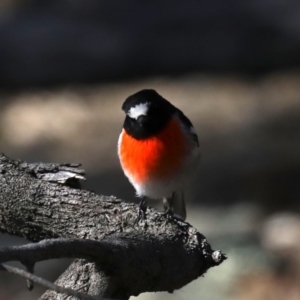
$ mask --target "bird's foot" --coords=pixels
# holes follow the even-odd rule
[[[162,214],[163,216],[168,217],[173,217],[174,216],[174,212],[170,207],[166,209]]]
[[[146,218],[146,212],[147,208],[146,203],[146,199],[147,198],[143,197],[139,204],[136,220],[135,219],[134,225],[135,225],[141,220],[145,220]]]

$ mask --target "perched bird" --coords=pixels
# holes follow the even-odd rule
[[[128,97],[122,105],[122,109],[126,115],[122,131],[119,138],[118,145],[118,153],[121,165],[124,172],[135,189],[137,196],[142,198],[139,209],[139,214],[144,213],[146,197],[154,199],[163,199],[164,206],[166,213],[174,213],[185,220],[186,216],[185,204],[183,190],[186,184],[191,178],[197,166],[200,155],[198,138],[191,122],[181,111],[160,95],[155,90],[149,89],[144,89]]]

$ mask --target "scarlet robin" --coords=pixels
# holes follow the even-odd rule
[[[139,213],[144,209],[146,197],[154,199],[163,199],[164,207],[167,212],[173,212],[185,220],[186,214],[184,195],[183,190],[195,171],[200,155],[198,138],[191,122],[181,111],[160,95],[154,89],[144,89],[128,97],[122,105],[122,109],[126,115],[122,131],[119,138],[118,147],[118,153],[123,171],[135,189],[137,196],[141,197]]]

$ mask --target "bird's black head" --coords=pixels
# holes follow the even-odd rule
[[[137,139],[142,139],[147,138],[154,135],[164,128],[167,123],[172,117],[176,111],[176,108],[169,102],[161,96],[154,90],[150,89],[144,89],[128,97],[125,101],[122,106],[122,110],[126,113],[126,117],[124,123],[124,128],[128,134],[132,136]]]

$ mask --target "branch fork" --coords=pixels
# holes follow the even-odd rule
[[[15,260],[23,262],[28,271],[20,270],[24,277],[29,279],[29,288],[33,288],[32,281],[42,284],[43,280],[37,280],[36,276],[32,275],[34,264],[39,261],[55,258],[77,258],[72,265],[60,276],[55,285],[47,282],[49,290],[39,299],[126,299],[144,292],[173,291],[182,287],[202,275],[211,268],[222,263],[227,257],[220,251],[213,251],[205,237],[189,224],[175,217],[163,215],[152,208],[147,207],[146,218],[136,222],[137,205],[80,189],[79,180],[84,180],[84,171],[80,169],[78,164],[47,164],[41,163],[31,164],[11,159],[0,153],[0,231],[26,238],[36,243],[19,246],[0,248],[0,266],[7,271],[15,272],[6,262]],[[81,294],[95,298],[84,298]],[[64,293],[59,297],[57,292]]]

